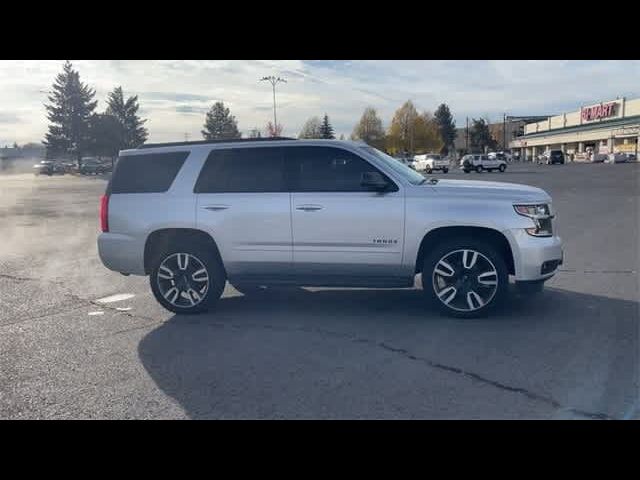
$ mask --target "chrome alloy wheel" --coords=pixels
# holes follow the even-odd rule
[[[480,309],[491,302],[496,293],[498,285],[498,272],[493,263],[483,254],[471,249],[461,249],[447,253],[437,262],[433,272],[432,282],[435,293],[439,300],[448,308],[462,312],[472,312]]]
[[[202,302],[208,292],[209,286],[209,275],[205,266],[198,258],[191,254],[185,253],[175,253],[166,257],[160,265],[157,272],[157,283],[160,293],[168,303],[179,308],[190,308],[195,306]]]

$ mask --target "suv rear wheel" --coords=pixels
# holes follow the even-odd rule
[[[484,168],[480,165],[477,165],[475,170],[476,170],[477,173],[482,173],[483,169]]]
[[[478,240],[461,238],[441,243],[431,250],[424,260],[422,271],[422,284],[424,293],[429,301],[445,314],[461,318],[471,318],[483,316],[505,300],[508,289],[508,271],[506,263],[501,254],[489,244]]]
[[[150,276],[150,286],[157,301],[166,309],[175,313],[191,314],[204,312],[210,309],[221,296],[225,286],[226,276],[218,259],[205,248],[194,246],[181,248],[172,248],[156,258]]]
[[[499,166],[499,170],[502,174],[505,171],[506,167],[504,164],[502,164]]]

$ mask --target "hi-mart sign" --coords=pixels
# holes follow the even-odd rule
[[[611,117],[616,115],[616,113],[618,102],[609,102],[609,103],[597,105],[596,106],[586,107],[581,109],[581,116],[583,121],[591,121]]]

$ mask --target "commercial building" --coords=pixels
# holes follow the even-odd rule
[[[638,154],[638,144],[640,136],[640,99],[627,100],[625,97],[584,106],[578,110],[550,117],[545,120],[526,124],[523,135],[510,142],[509,146],[512,151],[519,152],[522,158],[532,160],[546,150],[559,149],[576,160],[589,160],[592,155],[607,155],[611,153],[631,153]]]

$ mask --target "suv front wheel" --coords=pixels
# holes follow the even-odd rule
[[[422,284],[424,293],[429,301],[445,314],[462,318],[472,318],[485,315],[503,301],[508,292],[508,270],[504,258],[489,244],[473,239],[457,239],[444,242],[432,249],[425,257],[422,272]]]
[[[175,313],[191,314],[204,312],[210,309],[221,296],[225,286],[226,276],[217,258],[205,248],[189,247],[185,248],[174,248],[156,258],[150,276],[150,286],[157,301],[166,309]]]

